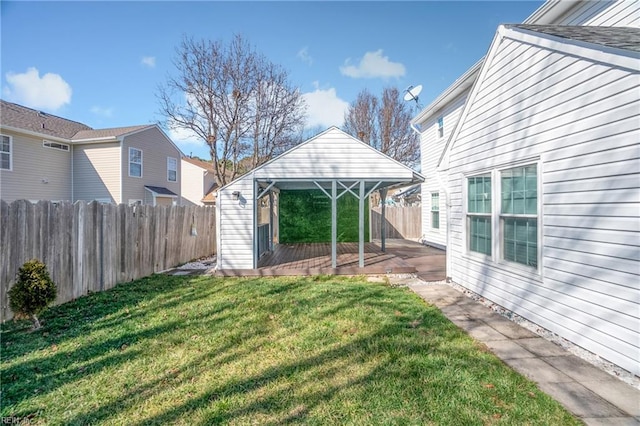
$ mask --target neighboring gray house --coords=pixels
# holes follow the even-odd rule
[[[447,228],[447,275],[455,282],[638,375],[640,363],[640,28],[537,25],[501,25],[476,77],[438,166],[447,179],[444,183],[451,208]]]
[[[448,218],[448,207],[451,203],[450,196],[447,192],[448,178],[445,172],[436,169],[446,144],[457,125],[471,89],[478,77],[484,58],[475,64],[413,119],[413,124],[420,130],[421,144],[421,172],[425,177],[425,182],[422,186],[422,200],[423,210],[422,225],[423,241],[430,245],[443,248],[447,246],[446,234]],[[640,27],[640,2],[623,0],[603,1],[568,1],[548,0],[528,18],[524,22],[525,24],[636,27]]]
[[[180,204],[181,152],[156,124],[106,129],[93,129],[86,125],[19,105],[0,100],[0,198],[8,202],[18,199],[62,201],[95,200],[108,203]]]
[[[332,127],[253,170],[218,190],[216,206],[217,234],[217,268],[221,270],[230,269],[253,269],[257,267],[260,255],[266,250],[272,249],[277,242],[274,235],[278,228],[278,215],[261,215],[258,207],[263,203],[274,207],[274,197],[280,190],[299,189],[321,189],[332,201],[333,214],[332,227],[332,266],[336,268],[336,201],[343,193],[350,192],[360,200],[360,266],[363,266],[364,213],[363,208],[365,199],[375,190],[423,182],[421,175],[335,127]]]

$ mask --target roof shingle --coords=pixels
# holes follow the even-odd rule
[[[71,139],[78,131],[91,130],[89,126],[80,123],[6,101],[0,99],[0,122],[4,125],[22,129],[56,137],[67,139]]]
[[[531,25],[519,24],[508,26],[546,34],[558,37],[576,40],[600,45],[615,48],[637,52],[640,52],[640,28],[624,27],[584,26],[539,25]]]
[[[150,127],[153,127],[153,125],[140,125],[134,126],[123,127],[104,129],[94,129],[82,130],[78,132],[73,136],[72,140],[94,139],[110,137],[118,137],[132,132]]]

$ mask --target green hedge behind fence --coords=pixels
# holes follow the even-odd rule
[[[331,242],[331,201],[323,192],[319,190],[290,190],[281,192],[279,202],[279,215],[280,243],[298,243]],[[358,242],[358,200],[353,195],[348,193],[338,199],[337,208],[337,242]],[[369,241],[369,201],[368,198],[365,202],[365,241]]]

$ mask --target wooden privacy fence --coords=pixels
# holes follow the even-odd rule
[[[405,206],[399,207],[395,206],[386,208],[385,216],[386,220],[386,238],[396,238],[413,239],[420,238],[422,234],[421,216],[422,206]],[[373,207],[371,210],[371,239],[380,239],[381,235],[380,226],[382,217],[381,214],[381,207]]]
[[[52,278],[58,288],[57,305],[87,294],[111,288],[117,283],[131,281],[216,252],[215,223],[215,209],[211,207],[191,206],[135,206],[78,202],[72,204],[68,202],[56,203],[43,200],[34,205],[24,199],[10,204],[0,200],[0,289],[1,317],[3,321],[11,317],[7,292],[14,283],[18,269],[28,260],[35,258],[45,263]]]

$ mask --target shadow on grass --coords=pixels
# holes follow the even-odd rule
[[[434,308],[423,304],[405,290],[336,278],[250,279],[198,278],[157,276],[131,283],[54,308],[44,317],[47,331],[35,333],[8,332],[9,339],[3,339],[2,372],[3,416],[24,417],[42,410],[40,417],[47,423],[52,410],[68,424],[105,424],[122,421],[121,413],[147,411],[127,423],[140,425],[173,423],[210,424],[251,421],[266,424],[321,422],[346,423],[369,418],[370,423],[398,422],[415,423],[455,421],[475,423],[493,409],[489,389],[474,389],[474,395],[486,393],[486,398],[469,400],[455,391],[466,380],[476,380],[502,367],[499,361],[471,345],[465,335]],[[42,401],[34,401],[33,389],[38,388],[38,395],[52,394],[62,387],[129,363],[153,363],[155,355],[146,346],[172,354],[174,344],[186,354],[173,364],[163,363],[148,377],[143,369],[124,386],[122,377],[114,378],[114,386],[121,387],[107,397],[64,415],[59,413],[57,400],[42,408]],[[512,375],[517,385],[532,391],[536,388]],[[81,344],[53,351],[51,345],[63,345],[65,341]],[[454,406],[462,402],[470,407],[463,414]],[[440,405],[449,407],[446,415],[436,415]],[[189,338],[205,338],[205,343],[191,344]],[[263,365],[260,358],[269,354],[275,358]],[[370,410],[388,417],[371,418]],[[255,368],[241,369],[254,363],[261,364]],[[211,381],[211,370],[220,373]],[[142,408],[149,400],[155,406]],[[362,330],[349,324],[362,324]]]

